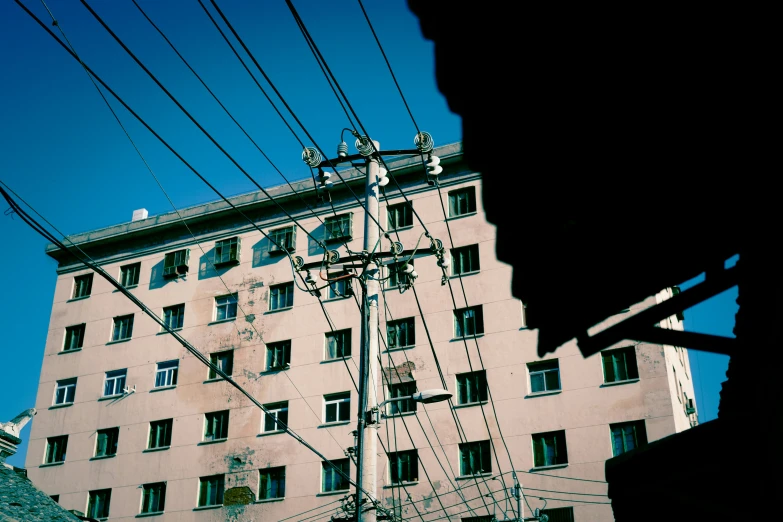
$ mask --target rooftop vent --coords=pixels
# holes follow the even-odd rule
[[[142,208],[142,209],[133,210],[132,221],[144,220],[148,217],[148,213],[147,209]]]

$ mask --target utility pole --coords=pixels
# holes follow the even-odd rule
[[[373,393],[377,393],[378,355],[379,351],[378,340],[378,295],[379,291],[378,266],[371,263],[367,266],[365,282],[362,286],[363,300],[363,315],[362,341],[360,360],[359,411],[357,446],[357,481],[356,504],[357,522],[376,522],[376,508],[371,502],[375,499],[367,499],[368,509],[364,510],[363,490],[375,495],[377,479],[377,441],[374,431],[377,425],[368,423],[366,413],[377,407],[377,404],[368,404]],[[378,179],[380,170],[379,157],[371,156],[366,159],[367,173],[365,191],[364,251],[369,253],[377,250],[381,234],[378,227],[379,211],[379,192]],[[375,150],[380,150],[380,144],[374,140]]]
[[[514,481],[515,495],[517,502],[517,511],[519,518],[517,519],[521,522],[525,520],[522,501],[522,489],[517,477],[515,473],[513,475]]]

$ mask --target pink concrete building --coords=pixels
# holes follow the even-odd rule
[[[346,516],[341,508],[352,489],[333,469],[277,426],[280,420],[353,477],[356,469],[350,454],[356,422],[360,314],[347,282],[323,290],[322,301],[296,287],[289,257],[222,201],[181,210],[195,240],[172,212],[70,237],[136,296],[267,407],[267,415],[188,352],[111,285],[51,246],[46,252],[60,263],[26,464],[31,481],[66,507],[100,519],[127,520],[148,516],[161,521],[323,521]],[[428,231],[451,250],[451,294],[433,257],[415,258],[415,290],[399,291],[399,275],[389,268],[381,305],[383,384],[377,388],[378,399],[446,386],[454,395],[452,402],[424,405],[402,401],[387,408],[377,433],[381,438],[377,495],[384,515],[403,520],[511,520],[517,505],[510,493],[514,470],[526,494],[525,517],[544,507],[552,522],[612,520],[603,471],[607,458],[688,428],[696,421],[688,352],[671,346],[623,343],[585,360],[572,342],[542,361],[536,355],[536,332],[526,329],[522,304],[510,295],[511,268],[495,259],[496,229],[483,218],[480,175],[463,164],[460,144],[436,149],[444,167],[439,191],[425,182],[418,158],[388,162]],[[338,184],[333,191],[333,205],[317,204],[311,181],[293,183],[316,215],[286,185],[268,190],[301,225],[299,229],[261,192],[231,198],[232,203],[278,241],[309,263],[323,257],[315,237],[345,254],[343,243],[356,252],[362,249],[364,215],[358,202]],[[424,229],[391,184],[381,205],[381,224],[407,248],[414,248]],[[669,288],[617,316],[624,318],[672,295]],[[359,171],[342,174],[360,195],[365,184]],[[682,322],[674,316],[660,327],[682,328]]]

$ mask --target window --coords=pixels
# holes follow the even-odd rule
[[[84,323],[79,325],[66,327],[65,341],[63,351],[75,350],[83,348],[84,337],[86,325]]]
[[[212,364],[216,366],[226,374],[230,376],[232,375],[233,365],[233,350],[210,354],[210,360]],[[221,378],[213,368],[209,369],[208,379],[214,379]]]
[[[82,298],[91,295],[91,290],[93,278],[93,273],[75,277],[74,282],[72,299]]]
[[[224,296],[216,297],[215,299],[216,309],[215,320],[219,321],[231,319],[237,317],[237,293]]]
[[[534,459],[534,467],[540,467],[567,464],[568,460],[565,438],[565,431],[561,430],[552,432],[536,434],[532,435]]]
[[[455,336],[456,338],[479,335],[484,333],[483,316],[483,311],[481,305],[472,307],[460,309],[454,311],[455,327]]]
[[[95,457],[107,457],[116,455],[118,444],[119,428],[113,428],[98,430],[96,440]]]
[[[103,396],[106,397],[122,394],[126,384],[127,369],[121,369],[121,370],[117,370],[106,372],[105,377]]]
[[[469,187],[457,190],[448,192],[449,202],[449,217],[456,217],[477,212],[476,211],[476,202],[475,187]]]
[[[386,282],[388,288],[392,288],[397,287],[406,282],[406,276],[402,270],[403,266],[407,264],[413,266],[414,264],[413,260],[405,262],[394,263],[387,265],[388,278]]]
[[[388,206],[387,209],[388,224],[387,229],[392,230],[413,226],[413,216],[411,204],[408,202]]]
[[[451,250],[452,260],[452,270],[451,272],[453,276],[480,271],[479,254],[478,246],[477,244]]]
[[[616,382],[634,379],[638,379],[638,373],[635,349],[633,346],[602,352],[605,380],[606,383]]]
[[[111,489],[104,489],[102,490],[90,491],[87,511],[86,516],[93,518],[106,518],[109,516],[109,512],[111,495]]]
[[[175,386],[177,384],[178,370],[178,360],[174,360],[158,363],[155,378],[155,388],[171,386]]]
[[[416,392],[416,387],[415,382],[406,382],[404,383],[392,384],[388,386],[389,395],[389,399],[410,396]],[[404,399],[406,400],[394,401],[387,404],[387,415],[394,415],[416,411],[416,402],[411,399]]]
[[[549,516],[549,522],[575,522],[573,507],[563,507],[561,508],[553,508],[541,510],[540,513]]]
[[[342,393],[334,394],[324,396],[324,423],[330,423],[341,422],[350,420],[350,392],[346,392]]]
[[[295,226],[290,226],[288,227],[276,229],[269,232],[269,237],[271,245],[269,250],[270,254],[282,254],[286,252],[294,252],[296,247],[296,230]]]
[[[234,237],[226,240],[217,241],[214,252],[214,266],[237,265],[240,263],[240,253],[241,243],[239,237]]]
[[[284,430],[288,422],[288,401],[284,402],[276,403],[264,405],[264,406],[267,411],[264,415],[263,433]]]
[[[456,375],[457,383],[457,400],[459,405],[483,402],[488,400],[486,373],[484,370],[460,374]]]
[[[285,467],[277,467],[260,470],[259,494],[258,499],[263,500],[281,498],[285,498]]]
[[[388,349],[397,349],[415,346],[415,322],[414,317],[387,322],[387,331]]]
[[[223,411],[207,413],[205,415],[205,420],[204,441],[214,441],[228,439],[229,414],[229,410],[225,410]]]
[[[173,424],[173,419],[166,419],[164,420],[154,421],[150,423],[150,432],[148,444],[148,449],[156,449],[169,447],[171,443],[171,436]]]
[[[183,328],[184,322],[185,304],[174,305],[163,309],[163,320],[167,327],[171,329],[179,329]]]
[[[351,354],[351,330],[349,329],[326,333],[325,335],[326,341],[326,359],[334,359],[344,357],[349,357]]]
[[[65,436],[60,436],[47,438],[47,443],[44,463],[47,464],[57,463],[65,461],[67,448],[68,436],[64,435]]]
[[[353,296],[353,290],[351,284],[351,277],[344,271],[340,272],[328,273],[329,279],[333,280],[328,287],[328,299],[337,299]]]
[[[536,393],[560,390],[561,388],[559,373],[559,361],[557,359],[553,360],[531,363],[527,365],[530,378],[530,387],[531,393]]]
[[[140,270],[141,263],[135,263],[127,265],[120,267],[120,283],[123,287],[128,288],[137,286],[139,282],[139,278]]]
[[[647,444],[647,438],[644,420],[612,424],[610,426],[612,441],[613,456],[617,456]]]
[[[72,378],[68,379],[62,380],[56,382],[54,405],[69,404],[74,402],[75,393],[77,378]]]
[[[324,241],[335,241],[351,239],[352,235],[352,213],[348,213],[337,216],[333,216],[325,218],[324,223]]]
[[[391,483],[395,484],[418,481],[418,467],[417,450],[411,450],[388,453],[390,479]]]
[[[141,514],[164,512],[165,507],[166,483],[160,482],[159,483],[145,484],[143,486]]]
[[[350,475],[350,462],[348,458],[322,462],[322,492],[329,492],[349,489],[349,482],[348,478]]]
[[[131,339],[134,320],[134,315],[126,315],[128,316],[115,317],[114,320],[112,336],[112,341],[119,341]]]
[[[460,460],[460,474],[463,476],[468,476],[476,474],[488,473],[492,473],[491,452],[491,445],[489,440],[485,441],[471,442],[459,444]]]
[[[187,273],[189,269],[188,265],[189,259],[189,249],[183,249],[173,252],[167,253],[164,258],[163,277],[166,279],[176,278]]]
[[[223,501],[224,479],[224,475],[215,475],[208,477],[201,477],[200,479],[199,499],[198,506],[201,507],[218,505],[222,505]]]
[[[290,366],[290,360],[291,340],[272,343],[267,344],[266,370],[276,370],[283,369],[287,366]]]
[[[294,292],[294,286],[293,282],[270,286],[269,310],[278,310],[291,307],[293,306]]]

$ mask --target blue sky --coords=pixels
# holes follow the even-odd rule
[[[76,233],[129,221],[133,210],[146,207],[152,216],[172,209],[80,66],[13,1],[0,2],[0,61],[5,66],[0,88],[0,177],[65,233]],[[55,281],[55,262],[43,254],[45,242],[17,218],[2,216],[0,228],[6,240],[6,254],[0,257],[0,281],[5,297],[0,322],[4,340],[5,374],[0,387],[0,422],[34,405]],[[77,0],[48,0],[49,7],[81,57],[176,149],[227,196],[251,191],[256,188],[230,163],[143,72]],[[162,30],[283,173],[291,180],[309,177],[309,169],[300,161],[301,147],[238,62],[196,1],[136,1]],[[415,131],[356,0],[317,1],[295,0],[295,5],[366,129],[385,148],[411,148]],[[283,0],[251,1],[219,0],[218,4],[309,132],[327,154],[332,154],[347,120]],[[90,5],[207,130],[265,187],[284,182],[174,54],[130,0],[90,0]],[[419,126],[433,134],[437,146],[461,140],[461,119],[451,113],[435,85],[432,44],[422,38],[417,21],[403,0],[365,0],[365,6]],[[107,94],[115,110],[178,208],[217,199],[212,192]],[[727,357],[691,353],[691,360],[701,421],[715,418]],[[730,336],[737,290],[732,290],[686,313],[686,328]],[[23,3],[51,27],[51,21],[40,1],[27,0]],[[285,110],[258,72],[256,77],[285,115]],[[9,462],[22,467],[26,445]],[[312,144],[289,117],[298,135],[308,145]]]

